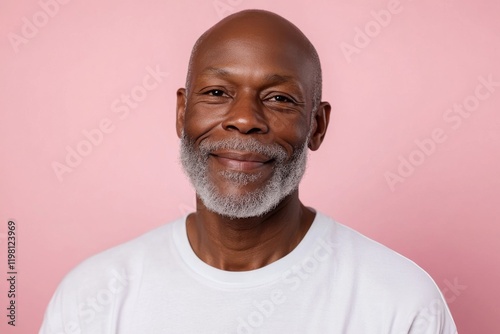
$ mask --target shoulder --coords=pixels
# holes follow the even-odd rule
[[[62,280],[58,286],[47,308],[40,333],[63,333],[98,332],[102,329],[93,328],[101,323],[93,320],[99,317],[104,319],[116,310],[120,309],[127,297],[137,293],[146,267],[149,270],[157,268],[158,261],[168,261],[175,227],[183,223],[184,217],[172,222],[159,227],[129,241],[99,253],[83,261],[70,271]],[[117,324],[109,323],[110,329]]]
[[[356,304],[361,313],[380,317],[384,314],[389,314],[391,319],[396,317],[410,329],[409,333],[456,333],[456,328],[448,308],[441,292],[429,274],[415,263],[402,255],[348,227],[343,225],[320,213],[319,217],[323,224],[329,226],[325,237],[330,238],[329,242],[335,248],[334,283],[341,288],[336,297],[346,302]]]
[[[341,279],[347,279],[359,290],[370,295],[380,297],[380,301],[388,301],[388,304],[396,305],[404,298],[407,304],[410,300],[417,306],[424,307],[436,299],[442,300],[442,295],[434,281],[429,274],[414,262],[397,252],[330,218],[323,214],[319,213],[324,225],[329,223],[330,227],[327,234],[335,248],[335,257],[337,272]]]
[[[117,281],[125,284],[141,272],[145,259],[150,259],[161,254],[167,256],[162,250],[168,250],[171,245],[172,233],[174,227],[183,221],[183,217],[172,222],[163,225],[141,235],[131,240],[101,252],[88,258],[80,263],[69,272],[63,279],[59,288],[71,288],[71,290],[87,290],[94,291],[98,288],[106,287],[111,284]]]
[[[335,245],[338,256],[338,260],[353,268],[351,269],[373,271],[382,275],[392,274],[391,276],[406,278],[417,276],[421,276],[425,278],[429,278],[428,274],[414,262],[397,252],[351,228],[344,225],[321,213],[318,213],[320,219],[324,225],[329,225],[327,234],[331,241]]]

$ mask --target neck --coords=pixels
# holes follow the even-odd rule
[[[275,209],[263,216],[238,219],[231,219],[212,212],[206,209],[201,200],[197,197],[197,211],[189,216],[187,220],[187,232],[190,243],[197,256],[209,265],[223,270],[234,271],[244,271],[260,268],[283,257],[292,251],[303,238],[313,221],[315,214],[303,205],[298,198],[298,190],[284,199]]]

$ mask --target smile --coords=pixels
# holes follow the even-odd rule
[[[213,152],[209,155],[216,159],[218,163],[227,168],[233,170],[246,172],[250,172],[263,167],[267,165],[275,159],[273,159],[258,153],[252,152],[230,151],[219,151],[217,152]]]

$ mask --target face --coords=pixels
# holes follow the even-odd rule
[[[246,38],[219,38],[216,42],[204,43],[195,56],[192,63],[189,93],[182,89],[178,90],[177,131],[181,138],[181,161],[196,190],[197,194],[209,210],[233,218],[243,218],[263,215],[271,210],[297,188],[305,169],[309,137],[316,127],[311,117],[312,93],[311,63],[305,60],[299,45],[261,36],[251,36]]]

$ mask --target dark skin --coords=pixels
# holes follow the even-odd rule
[[[264,144],[276,143],[287,151],[288,158],[309,139],[308,149],[317,150],[323,141],[328,125],[331,108],[329,102],[322,102],[312,118],[312,98],[315,63],[311,59],[306,39],[287,21],[276,15],[261,11],[244,11],[225,19],[210,29],[194,54],[188,90],[182,88],[177,91],[177,133],[180,138],[182,132],[195,142],[195,149],[205,139],[216,141],[234,137],[245,139],[252,137]],[[189,215],[187,221],[187,231],[190,244],[199,258],[211,266],[224,270],[243,271],[260,268],[285,256],[299,244],[314,220],[315,213],[303,205],[296,190],[282,200],[277,207],[263,216],[237,219],[231,219],[208,210],[198,196],[196,212]],[[210,153],[208,164],[210,177],[221,193],[235,195],[261,188],[271,178],[275,161],[264,156],[250,152],[220,151]],[[235,184],[219,176],[217,172],[224,169],[259,175],[256,181],[243,186]]]

